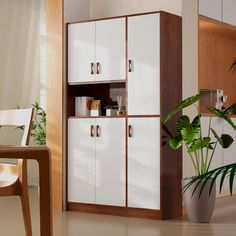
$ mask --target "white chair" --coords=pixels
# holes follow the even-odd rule
[[[26,236],[32,236],[32,232],[30,212],[28,192],[27,175],[27,164],[26,160],[18,159],[17,164],[6,164],[0,163],[0,196],[20,196],[22,206]],[[33,113],[33,108],[27,109],[4,110],[0,110],[0,127],[7,126],[24,126],[23,137],[22,135],[21,146],[29,145],[30,133],[30,129],[32,121]]]

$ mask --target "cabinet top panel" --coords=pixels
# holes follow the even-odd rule
[[[67,25],[72,24],[81,23],[90,22],[103,20],[107,20],[119,18],[129,17],[141,15],[154,14],[165,14],[174,15],[174,14],[163,11],[152,11],[154,12],[149,12],[137,13],[128,15],[124,15],[111,17],[104,18],[92,19],[84,21],[80,21],[68,22]],[[181,18],[180,16],[176,15],[174,16]]]

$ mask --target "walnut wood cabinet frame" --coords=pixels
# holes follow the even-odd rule
[[[126,206],[122,207],[102,205],[90,204],[67,202],[67,210],[93,213],[108,214],[114,215],[138,217],[156,219],[168,219],[180,216],[182,213],[182,195],[181,190],[182,168],[182,150],[174,151],[170,149],[166,143],[165,136],[167,136],[165,127],[163,125],[160,133],[161,139],[160,168],[160,210],[149,209],[131,208],[127,206],[127,178],[126,181]],[[125,17],[150,14],[156,13],[160,13],[160,79],[160,116],[130,116],[126,115],[126,124],[129,117],[160,117],[161,123],[167,114],[176,104],[182,100],[182,18],[162,11],[158,11],[154,12],[122,16],[119,17]],[[66,86],[66,119],[74,115],[74,97],[79,95],[75,92],[79,89],[86,88],[87,85],[79,84],[72,85],[67,83]],[[126,85],[128,76],[127,65],[126,66],[126,80],[122,82],[118,81],[110,82],[109,81],[98,84],[103,88],[99,91],[107,91],[106,89],[107,84],[116,83],[123,83],[127,93],[127,89]],[[172,131],[175,130],[174,121],[168,128]],[[105,92],[101,95],[105,100],[107,97],[107,92]],[[126,146],[126,164],[127,162],[127,148]],[[127,54],[127,45],[126,48],[126,58],[128,61]],[[103,18],[90,21],[104,20]],[[120,18],[118,17],[113,17],[108,19]],[[67,28],[67,40],[68,38],[68,26]],[[126,168],[126,179],[127,177],[127,166]],[[71,22],[75,24],[79,22]],[[67,64],[68,62],[68,54],[67,56]],[[127,33],[126,35],[126,42],[127,40]],[[67,79],[68,77],[68,70],[67,72]]]

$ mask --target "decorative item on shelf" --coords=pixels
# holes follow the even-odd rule
[[[101,114],[101,100],[93,100],[91,104],[90,116],[100,116]]]
[[[122,110],[122,96],[117,96],[117,101],[118,107],[117,116],[122,116],[126,113]]]
[[[75,97],[75,115],[78,116],[88,116],[90,115],[91,105],[94,98],[93,97],[81,96],[79,97]]]
[[[207,112],[207,107],[214,107],[220,110],[224,110],[225,108],[225,104],[227,100],[227,96],[225,94],[224,96],[224,91],[220,89],[200,89],[200,93],[204,95],[200,101],[200,107],[202,112]],[[205,111],[203,110],[205,107]]]
[[[226,149],[233,143],[233,138],[227,134],[218,135],[211,125],[211,117],[210,119],[207,132],[202,129],[201,118],[201,114],[199,108],[196,104],[203,96],[203,94],[198,94],[184,100],[175,107],[167,116],[164,122],[165,129],[167,130],[170,137],[168,141],[169,145],[172,149],[177,149],[185,145],[187,149],[187,152],[192,162],[195,172],[195,176],[183,180],[183,195],[186,212],[189,219],[194,222],[209,222],[211,218],[214,209],[216,194],[216,187],[215,183],[217,176],[221,173],[223,178],[229,173],[227,167],[225,173],[219,169],[220,173],[216,171],[216,175],[211,175],[210,167],[217,147],[219,145]],[[236,112],[236,104],[233,105],[223,111],[214,107],[208,107],[207,109],[210,113],[219,118],[219,121],[226,121],[235,131],[236,127],[229,115]],[[166,125],[168,123],[183,109],[192,105],[197,107],[197,113],[193,120],[191,121],[189,116],[183,115],[175,122],[176,132],[177,135],[171,133]],[[220,192],[222,187],[223,181],[221,183]]]
[[[105,106],[104,108],[106,112],[106,116],[116,116],[117,114],[118,109],[118,105],[107,105],[109,106]]]

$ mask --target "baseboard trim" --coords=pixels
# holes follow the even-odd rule
[[[74,211],[90,213],[99,214],[113,215],[118,216],[133,217],[140,218],[153,219],[160,220],[161,218],[160,210],[146,209],[135,208],[125,207],[114,206],[100,205],[91,204],[77,203],[68,202],[67,205],[67,210],[70,211]]]

